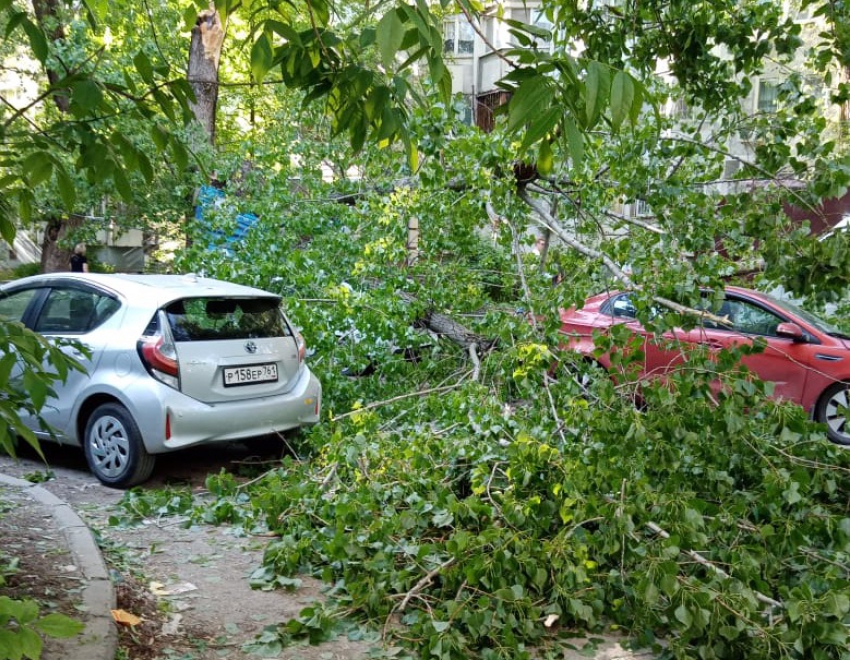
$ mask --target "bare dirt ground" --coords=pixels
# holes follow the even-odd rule
[[[262,658],[241,648],[267,626],[295,617],[303,607],[322,598],[322,584],[306,577],[295,592],[251,590],[247,578],[260,563],[268,538],[238,536],[232,528],[202,526],[185,529],[172,519],[152,520],[136,528],[109,526],[109,517],[121,513],[116,506],[124,492],[106,488],[89,474],[80,452],[71,448],[45,447],[54,479],[42,485],[70,504],[99,537],[117,590],[118,608],[143,619],[137,626],[121,626],[119,660],[244,660]],[[0,516],[4,550],[29,547],[36,563],[21,567],[17,584],[37,598],[73,615],[74,601],[73,575],[62,576],[62,556],[51,552],[51,536],[39,520],[31,520],[24,508],[11,516],[12,506]],[[178,453],[160,457],[153,479],[143,487],[153,489],[176,484],[196,490],[203,489],[206,475],[235,467],[250,454],[246,447],[234,445]],[[371,644],[340,637],[320,645],[287,647],[277,657],[287,660],[356,660],[366,657]],[[37,457],[27,456],[16,461],[0,455],[0,472],[22,479],[47,469]]]

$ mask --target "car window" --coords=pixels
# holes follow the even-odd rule
[[[21,321],[30,302],[39,290],[34,288],[15,292],[5,295],[0,296],[0,315],[7,320],[16,321]]]
[[[55,288],[51,291],[41,310],[34,326],[35,331],[46,334],[85,333],[100,325],[120,307],[120,302],[110,297],[88,290]]]
[[[279,300],[272,298],[196,298],[176,301],[168,305],[165,309],[174,341],[202,341],[222,339],[240,339],[291,336],[291,331],[281,312]]]
[[[637,310],[630,297],[629,294],[619,294],[609,299],[600,311],[605,314],[619,318],[635,319],[637,315]]]
[[[777,333],[777,327],[784,320],[768,310],[744,300],[734,299],[726,299],[714,314],[729,320],[729,325],[720,324],[707,319],[704,325],[713,329],[724,330],[741,333],[775,337]]]

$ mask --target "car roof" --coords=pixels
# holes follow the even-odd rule
[[[233,297],[264,297],[281,298],[277,295],[257,288],[205,277],[191,273],[183,275],[147,274],[65,273],[42,274],[24,278],[3,284],[2,290],[30,286],[43,286],[67,284],[75,282],[90,284],[113,291],[135,301],[143,299],[149,303],[154,303],[159,306],[180,298],[228,296]]]

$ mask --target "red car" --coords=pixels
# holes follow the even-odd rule
[[[608,292],[589,298],[582,309],[560,310],[561,332],[565,335],[564,346],[597,361],[606,369],[612,368],[609,355],[594,356],[593,331],[602,331],[616,324],[625,324],[633,333],[643,337],[644,362],[640,377],[663,376],[683,361],[682,351],[671,338],[685,345],[700,344],[715,350],[751,342],[757,337],[763,337],[767,345],[763,352],[743,357],[743,363],[761,379],[775,383],[774,396],[797,403],[809,411],[817,422],[826,424],[829,438],[838,444],[850,445],[850,424],[847,419],[850,402],[850,337],[811,314],[763,293],[735,287],[727,287],[722,305],[713,314],[729,320],[727,325],[706,320],[693,330],[679,329],[666,333],[660,342],[636,320],[636,310],[629,292]]]

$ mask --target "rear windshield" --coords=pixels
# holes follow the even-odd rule
[[[193,341],[279,337],[293,335],[280,309],[280,301],[275,298],[194,298],[176,301],[164,307],[174,341]]]

